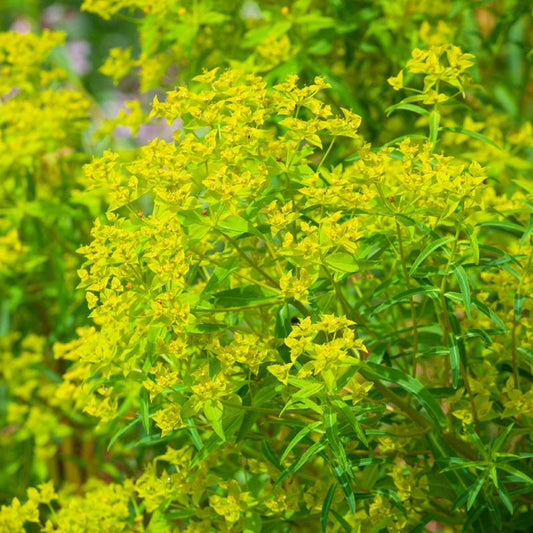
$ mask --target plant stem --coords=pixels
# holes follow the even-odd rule
[[[233,307],[215,308],[194,308],[194,312],[195,311],[206,313],[232,312],[245,310],[270,306],[277,304],[282,302],[279,300],[271,300],[271,301],[250,305],[246,305]]]
[[[417,367],[417,361],[416,359],[418,351],[418,328],[416,310],[413,296],[411,296],[410,301],[411,317],[413,332],[413,361],[412,374],[415,378]],[[398,238],[400,257],[402,268],[406,282],[407,290],[411,289],[411,286],[409,274],[407,270],[401,230],[399,223],[396,220],[396,229]]]
[[[336,139],[336,137],[333,137],[326,151],[322,157],[317,167],[317,171],[319,170],[327,157],[332,149]]]
[[[401,411],[413,421],[427,432],[435,428],[434,427],[433,423],[415,409],[406,401],[396,394],[373,376],[366,376],[364,370],[361,370],[362,375],[367,379],[371,380],[378,391],[389,401],[401,409]]]
[[[234,239],[226,235],[224,235],[232,245],[242,258],[246,260],[251,267],[259,273],[276,288],[279,289],[279,283],[275,280],[258,265],[250,258],[246,254],[238,245]]]
[[[516,317],[516,311],[513,311],[512,331],[511,342],[511,352],[512,364],[513,376],[515,388],[519,389],[519,376],[517,360],[517,353],[516,332],[520,316]],[[532,258],[533,254],[530,252],[527,263],[517,289],[515,297],[522,295],[522,288],[524,281],[528,276]]]

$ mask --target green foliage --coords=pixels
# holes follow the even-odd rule
[[[418,531],[527,531],[531,521],[533,412],[532,291],[532,129],[524,96],[530,89],[531,12],[521,3],[344,1],[253,2],[86,0],[82,8],[108,20],[117,17],[138,28],[139,44],[113,50],[101,70],[120,84],[140,76],[139,93],[155,90],[150,106],[142,93],[115,117],[103,122],[94,101],[60,65],[62,34],[0,33],[0,192],[0,314],[1,326],[0,445],[2,450],[0,532],[334,531],[383,532]],[[142,141],[140,127],[168,122],[172,137]],[[503,55],[512,63],[510,80],[502,79],[498,67]],[[126,146],[116,138],[116,126],[129,126],[132,136]]]

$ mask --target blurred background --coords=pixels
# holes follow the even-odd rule
[[[55,60],[69,71],[74,81],[81,84],[107,116],[114,116],[124,103],[144,93],[141,103],[145,109],[155,92],[171,88],[199,73],[203,67],[243,65],[273,81],[284,79],[288,73],[297,72],[304,83],[321,74],[332,86],[331,96],[333,106],[347,105],[363,117],[362,131],[371,142],[387,142],[399,133],[400,124],[405,126],[406,116],[393,116],[386,121],[385,109],[400,97],[386,82],[387,77],[397,74],[409,58],[412,48],[445,38],[476,56],[473,81],[485,85],[481,103],[508,117],[510,124],[519,127],[524,121],[533,119],[533,35],[531,2],[527,0],[446,0],[435,2],[424,0],[300,0],[284,3],[276,0],[236,1],[221,0],[193,2],[186,0],[144,1],[80,0],[1,0],[0,5],[0,30],[30,31],[61,30],[67,34],[67,44],[55,53]],[[164,78],[153,84],[150,76],[168,60],[169,65]],[[100,71],[112,49],[123,50],[106,65],[107,76]],[[193,9],[202,10],[197,24],[186,18]],[[129,60],[135,66],[126,74],[120,72]]]
[[[111,48],[130,46],[135,43],[135,26],[119,18],[107,21],[96,15],[80,10],[82,1],[70,0],[1,0],[0,5],[0,31],[39,32],[45,29],[64,31],[67,36],[67,44],[56,56],[56,60],[75,76],[79,78],[88,92],[101,102],[112,98],[114,91],[113,84],[110,78],[100,73],[99,69],[104,62]]]

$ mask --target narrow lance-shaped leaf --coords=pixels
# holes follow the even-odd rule
[[[501,147],[496,144],[493,140],[486,136],[477,132],[460,127],[456,126],[457,127],[440,127],[438,131],[445,131],[459,133],[473,138],[484,142],[496,148],[501,149]]]
[[[111,437],[107,446],[107,450],[111,450],[110,449],[113,445],[120,437],[126,433],[138,423],[140,419],[140,416],[136,416],[131,422],[124,426]]]
[[[345,498],[352,513],[356,512],[355,496],[349,480],[348,476],[346,472],[342,470],[340,466],[336,465],[333,468],[335,474],[344,493]]]
[[[470,492],[468,496],[466,504],[467,510],[470,510],[479,493],[485,482],[485,475],[481,475],[476,481],[474,485],[470,488]]]
[[[395,368],[384,367],[370,362],[366,362],[364,369],[365,374],[394,383],[413,395],[426,410],[435,424],[443,428],[446,427],[447,422],[443,411],[437,401],[429,391],[416,379],[409,376],[400,370]]]
[[[509,435],[514,426],[514,422],[513,422],[493,441],[491,445],[492,453],[497,453]]]
[[[355,415],[351,410],[349,406],[345,404],[342,400],[335,400],[331,403],[340,410],[347,419],[353,428],[356,434],[366,447],[368,448],[369,444],[365,434],[358,421]]]
[[[519,233],[523,233],[528,229],[523,226],[506,220],[502,220],[500,221],[490,221],[482,222],[478,224],[481,227],[490,227],[502,230],[508,232],[513,233],[517,232]]]
[[[449,333],[448,336],[450,363],[452,375],[452,386],[457,389],[460,375],[460,356],[459,349],[456,337],[454,333]]]
[[[487,305],[474,298],[472,301],[472,306],[474,307],[484,314],[495,324],[502,330],[507,330],[506,326],[496,313]]]
[[[522,314],[523,302],[523,294],[521,294],[517,292],[515,295],[514,302],[514,317],[517,323],[520,319]]]
[[[452,235],[447,237],[443,237],[437,240],[432,242],[424,248],[424,249],[415,260],[412,265],[410,269],[409,274],[411,276],[415,273],[418,268],[423,261],[436,250],[451,241],[455,239]]]
[[[324,411],[323,420],[328,443],[335,458],[344,470],[348,470],[346,454],[338,433],[337,415],[329,405]]]
[[[299,470],[309,460],[315,455],[321,451],[325,448],[325,444],[321,441],[318,441],[315,443],[303,453],[301,457],[298,459],[286,469],[282,473],[276,481],[274,485],[276,486],[280,484],[283,480],[291,474]]]
[[[418,287],[406,290],[394,296],[388,301],[384,303],[379,306],[373,311],[372,315],[375,315],[385,310],[390,307],[408,299],[415,295],[422,294],[427,295],[431,297],[436,297],[439,293],[439,289],[435,287]]]
[[[437,144],[439,128],[440,117],[440,113],[435,109],[430,112],[429,117],[429,140],[432,144],[434,146]]]
[[[511,499],[508,492],[507,491],[503,484],[500,484],[496,486],[496,487],[501,500],[511,515],[512,515],[514,511]]]
[[[317,422],[312,424],[304,426],[293,438],[287,446],[282,455],[280,459],[281,464],[285,460],[288,455],[297,444],[311,432],[315,430],[323,424],[321,422]]]
[[[468,318],[471,319],[471,294],[470,287],[467,274],[464,268],[459,265],[454,268],[454,273],[456,278],[458,282],[459,287],[463,296],[463,300],[465,305],[466,313]]]
[[[337,483],[333,483],[330,487],[327,493],[322,506],[320,521],[321,521],[321,527],[322,533],[326,533],[327,529],[328,518],[331,506],[337,487]]]
[[[150,433],[149,407],[149,398],[148,391],[143,387],[140,394],[140,416],[143,427],[145,431],[149,436]]]

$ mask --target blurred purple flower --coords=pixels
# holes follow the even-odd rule
[[[171,142],[174,131],[182,129],[182,120],[179,118],[169,125],[164,119],[154,119],[149,123],[141,125],[136,137],[142,144],[147,143],[157,138],[161,139],[167,142]]]
[[[79,75],[84,75],[88,73],[91,67],[89,60],[90,46],[88,42],[84,40],[77,40],[66,43],[66,49],[72,71]]]
[[[44,28],[53,28],[65,20],[65,14],[66,8],[58,4],[54,4],[44,9],[41,21]]]
[[[22,17],[16,19],[11,26],[9,30],[23,34],[28,33],[32,30],[32,26],[30,20]]]

